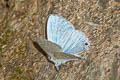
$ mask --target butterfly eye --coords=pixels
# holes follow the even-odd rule
[[[89,43],[85,43],[86,47],[88,44]]]

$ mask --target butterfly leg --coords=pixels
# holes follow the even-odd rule
[[[59,70],[59,65],[61,64],[55,63],[55,67],[58,72]]]
[[[73,55],[81,59],[87,60],[87,58],[85,57],[83,57],[77,54]]]
[[[55,65],[56,70],[59,71],[59,66],[62,64],[54,60],[49,56],[48,55],[48,60],[53,62]]]

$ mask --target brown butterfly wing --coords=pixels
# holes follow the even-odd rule
[[[68,54],[61,52],[54,52],[53,54],[55,58],[60,59],[71,59],[76,60],[81,59],[73,55]]]
[[[38,44],[47,54],[48,55],[54,59],[70,59],[74,60],[75,58],[75,60],[79,59],[79,58],[72,55],[63,53],[61,47],[60,46],[45,39],[43,39],[40,37],[36,39],[36,41]]]
[[[60,46],[45,39],[43,39],[40,37],[38,38],[37,38],[35,42],[46,52],[49,56],[52,56],[52,53],[57,52],[61,52],[62,50]]]

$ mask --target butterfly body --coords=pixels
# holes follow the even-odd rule
[[[79,30],[75,30],[74,26],[71,24],[65,19],[60,16],[52,14],[52,15],[49,16],[47,26],[47,36],[48,40],[43,39],[41,38],[37,38],[37,42],[40,46],[47,54],[49,56],[48,59],[53,62],[54,62],[55,66],[56,67],[69,61],[81,59],[84,59],[84,57],[79,56],[79,53],[84,52],[82,51],[88,50],[90,44],[88,39],[83,32]]]
[[[58,44],[57,46],[56,44],[49,41],[45,39],[43,39],[40,37],[36,39],[36,41],[41,48],[45,51],[46,54],[47,52],[48,58],[48,59],[54,63],[55,63],[55,66],[58,70],[58,66],[72,60],[76,60],[80,59],[76,57],[75,56],[63,53],[61,48]]]

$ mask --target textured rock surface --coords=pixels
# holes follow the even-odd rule
[[[120,80],[120,26],[120,1],[118,0],[0,0],[0,80]],[[46,57],[34,47],[31,41],[32,40],[39,36],[46,38],[46,25],[49,14],[58,14],[64,17],[74,25],[76,29],[81,29],[88,37],[91,43],[90,49],[87,51],[82,53],[81,55],[84,56],[88,57],[88,60],[82,60],[71,62],[69,62],[64,65],[62,65],[59,72],[56,72],[56,71],[53,64],[47,61]],[[81,22],[87,22],[91,22],[98,25],[82,24],[81,23]]]

